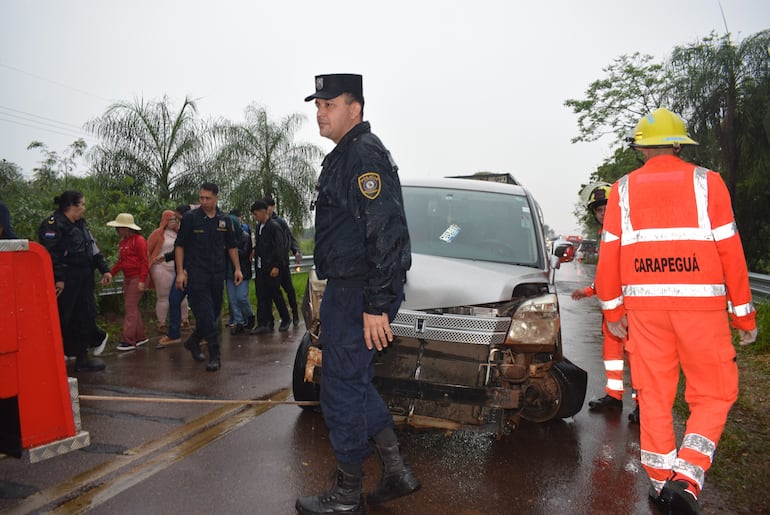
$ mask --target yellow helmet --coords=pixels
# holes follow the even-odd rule
[[[638,123],[634,132],[632,147],[646,147],[651,148],[674,147],[679,147],[685,145],[698,145],[698,143],[687,136],[685,123],[678,115],[664,108],[659,108],[642,118]]]
[[[590,192],[587,205],[587,209],[592,212],[598,207],[606,204],[610,193],[611,186],[607,184],[601,184],[597,186]]]
[[[605,204],[609,196],[611,184],[601,181],[586,185],[581,190],[579,195],[581,201],[591,213],[599,205]]]

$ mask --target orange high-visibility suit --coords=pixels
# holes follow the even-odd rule
[[[625,339],[618,338],[609,331],[606,325],[605,317],[602,317],[602,334],[603,338],[602,349],[602,357],[606,375],[606,379],[605,392],[610,396],[616,399],[622,400],[624,392],[623,374],[624,368],[624,349]],[[586,297],[590,297],[596,294],[596,289],[594,284],[583,289],[583,293]]]
[[[690,164],[673,155],[660,155],[649,159],[643,167],[622,178],[612,187],[606,211],[596,280],[597,294],[608,322],[617,322],[627,313],[628,339],[626,349],[630,356],[633,386],[638,390],[641,420],[640,437],[642,463],[658,493],[668,478],[684,477],[699,493],[724,426],[728,412],[738,395],[738,375],[728,318],[728,311],[734,327],[747,331],[755,330],[755,318],[743,249],[734,220],[729,194],[719,174]],[[680,366],[686,377],[685,397],[690,409],[682,444],[677,452],[672,414]]]

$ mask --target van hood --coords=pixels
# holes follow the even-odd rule
[[[407,282],[405,286],[405,298],[401,309],[422,310],[484,304],[510,300],[515,287],[522,283],[547,283],[547,275],[544,270],[522,266],[498,263],[441,257],[412,253],[412,268],[407,272]]]

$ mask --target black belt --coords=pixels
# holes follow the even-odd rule
[[[329,278],[327,282],[330,285],[345,287],[366,287],[366,280],[361,278],[353,278],[349,279],[343,278]]]

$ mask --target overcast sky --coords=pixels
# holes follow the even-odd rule
[[[579,231],[572,213],[581,182],[612,152],[608,142],[570,144],[577,131],[576,116],[563,105],[565,99],[582,98],[589,83],[604,76],[602,70],[617,56],[638,52],[664,59],[675,46],[696,42],[713,31],[723,33],[725,27],[718,0],[575,1],[571,0],[520,2],[515,0],[462,2],[451,0],[319,1],[71,0],[0,0],[0,158],[19,164],[28,175],[41,159],[40,151],[25,149],[32,140],[40,140],[59,153],[80,136],[91,146],[97,142],[82,131],[83,122],[100,115],[112,102],[169,96],[178,107],[186,95],[196,100],[202,118],[221,117],[240,122],[247,104],[263,104],[274,121],[296,112],[308,118],[297,139],[330,150],[334,144],[318,136],[312,103],[302,102],[314,89],[314,75],[324,73],[361,73],[364,77],[365,115],[399,164],[401,177],[436,177],[487,170],[511,173],[532,190],[542,207],[546,223],[561,234]],[[721,0],[729,32],[740,39],[770,26],[769,0]]]

